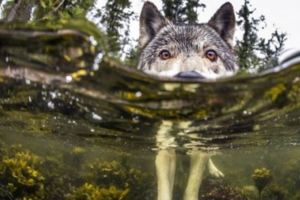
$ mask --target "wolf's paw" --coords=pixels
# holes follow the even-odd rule
[[[210,174],[211,175],[217,178],[225,177],[224,176],[224,175],[215,165],[212,161],[213,160],[209,159],[208,164],[208,170]]]

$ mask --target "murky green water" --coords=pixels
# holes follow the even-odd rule
[[[257,189],[262,188],[261,199],[289,199],[296,200],[300,199],[300,63],[295,60],[286,65],[283,69],[256,75],[242,75],[228,79],[216,81],[166,79],[148,76],[133,69],[122,67],[108,58],[102,59],[103,53],[101,47],[102,36],[93,25],[83,21],[74,20],[52,25],[43,24],[38,26],[14,24],[2,24],[0,30],[0,199],[47,199],[154,200],[157,195],[157,182],[155,160],[161,151],[176,150],[176,171],[173,196],[176,200],[182,199],[188,180],[191,154],[211,152],[214,164],[225,176],[220,178],[212,177],[206,168],[199,194],[199,200],[259,199]]]

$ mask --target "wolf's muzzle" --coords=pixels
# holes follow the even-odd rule
[[[201,79],[206,78],[197,72],[195,71],[183,71],[185,72],[181,72],[174,76],[180,78],[197,79],[195,78],[199,79],[199,78]]]

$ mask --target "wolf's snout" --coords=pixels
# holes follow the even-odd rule
[[[195,71],[183,71],[185,72],[181,72],[176,75],[175,76],[175,77],[182,78],[187,78],[191,79],[200,78],[204,78],[202,75]]]

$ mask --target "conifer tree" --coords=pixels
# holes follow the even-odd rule
[[[193,23],[197,22],[198,18],[198,9],[201,8],[205,8],[205,4],[199,2],[201,1],[197,0],[185,0],[187,1],[181,0],[162,0],[163,6],[163,10],[165,17],[172,21],[188,23]]]
[[[259,37],[259,30],[266,27],[266,18],[262,15],[259,17],[254,17],[255,9],[252,9],[252,5],[251,5],[249,0],[244,0],[244,3],[240,9],[237,14],[238,19],[237,22],[238,26],[242,28],[243,34],[241,39],[237,41],[236,47],[239,64],[242,69],[250,69],[248,68],[257,69],[264,69],[271,66],[278,64],[278,57],[283,49],[284,48],[284,44],[287,38],[285,33],[281,33],[277,30],[274,31],[269,39]]]
[[[125,51],[124,47],[129,43],[129,23],[133,16],[133,12],[134,11],[130,10],[131,6],[131,2],[128,0],[108,0],[105,5],[103,9],[101,9],[105,12],[99,13],[100,17],[101,15],[100,22],[104,27],[106,34],[107,34],[111,53],[116,56],[123,55],[121,54]]]

